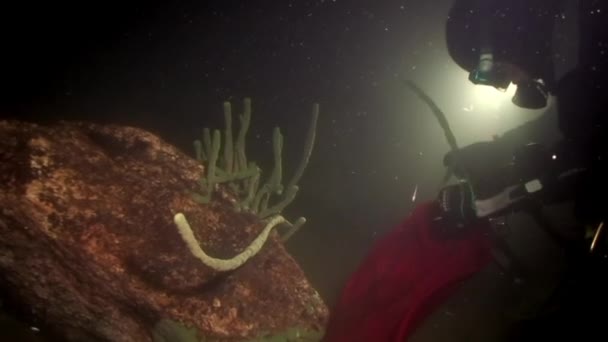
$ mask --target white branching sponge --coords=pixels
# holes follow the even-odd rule
[[[249,246],[245,248],[242,252],[230,259],[220,259],[212,257],[205,253],[201,247],[192,230],[186,218],[183,213],[177,213],[174,217],[174,221],[183,240],[185,242],[193,256],[200,260],[205,265],[217,271],[228,271],[233,270],[239,267],[260,251],[267,239],[271,230],[278,225],[287,221],[281,215],[277,215],[266,221],[266,225],[262,232],[257,236]]]

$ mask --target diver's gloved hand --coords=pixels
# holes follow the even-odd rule
[[[474,193],[477,198],[485,198],[490,197],[503,190],[508,184],[508,180],[505,179],[505,170],[508,169],[510,161],[512,160],[512,154],[510,150],[498,141],[491,141],[487,142],[481,142],[472,144],[455,151],[451,151],[446,154],[444,158],[444,165],[450,169],[458,179],[469,181]]]
[[[465,182],[460,182],[460,183],[449,185],[441,189],[437,199],[441,213],[441,218],[457,228],[459,228],[476,219],[476,216],[474,204],[474,198],[471,187]]]
[[[552,173],[553,167],[550,163],[555,160],[543,145],[531,143],[516,148],[512,151],[505,149],[495,141],[473,144],[457,151],[448,153],[445,160],[446,166],[451,167],[457,177],[466,178],[466,182],[462,182],[457,186],[446,187],[440,193],[440,198],[444,203],[444,210],[452,217],[459,216],[463,218],[474,216],[481,218],[499,215],[507,210],[511,210],[525,199],[539,196],[550,183],[548,175]]]
[[[438,227],[448,227],[450,228],[442,233],[455,233],[462,230],[471,223],[501,215],[517,206],[520,201],[530,194],[528,190],[533,188],[523,185],[518,185],[508,186],[493,196],[483,199],[476,198],[470,185],[465,182],[460,182],[456,184],[449,185],[441,189],[437,200],[439,205],[440,214]]]

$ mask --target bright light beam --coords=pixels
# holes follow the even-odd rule
[[[493,87],[489,86],[481,85],[477,85],[473,87],[473,106],[479,108],[487,108],[498,109],[506,102],[510,102],[516,90],[516,85],[511,83],[506,91],[500,91]]]

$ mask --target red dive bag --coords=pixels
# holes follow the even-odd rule
[[[326,342],[404,342],[421,321],[444,300],[450,295],[456,284],[480,270],[491,260],[488,224],[484,222],[477,222],[464,229],[464,233],[460,237],[440,238],[433,227],[434,219],[440,214],[437,202],[427,202],[417,206],[411,215],[402,223],[377,241],[356,272],[351,276],[342,292],[337,304],[332,311],[324,340]]]

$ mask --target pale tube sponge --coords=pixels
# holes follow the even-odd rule
[[[252,257],[256,255],[261,249],[266,241],[272,228],[273,228],[287,221],[281,215],[277,215],[266,221],[266,225],[262,231],[252,242],[249,246],[245,248],[242,252],[230,259],[220,259],[212,257],[205,253],[201,247],[192,230],[186,218],[183,213],[177,213],[174,217],[174,222],[178,229],[179,234],[188,247],[193,256],[200,260],[205,265],[217,271],[228,271],[233,270],[241,266]]]

